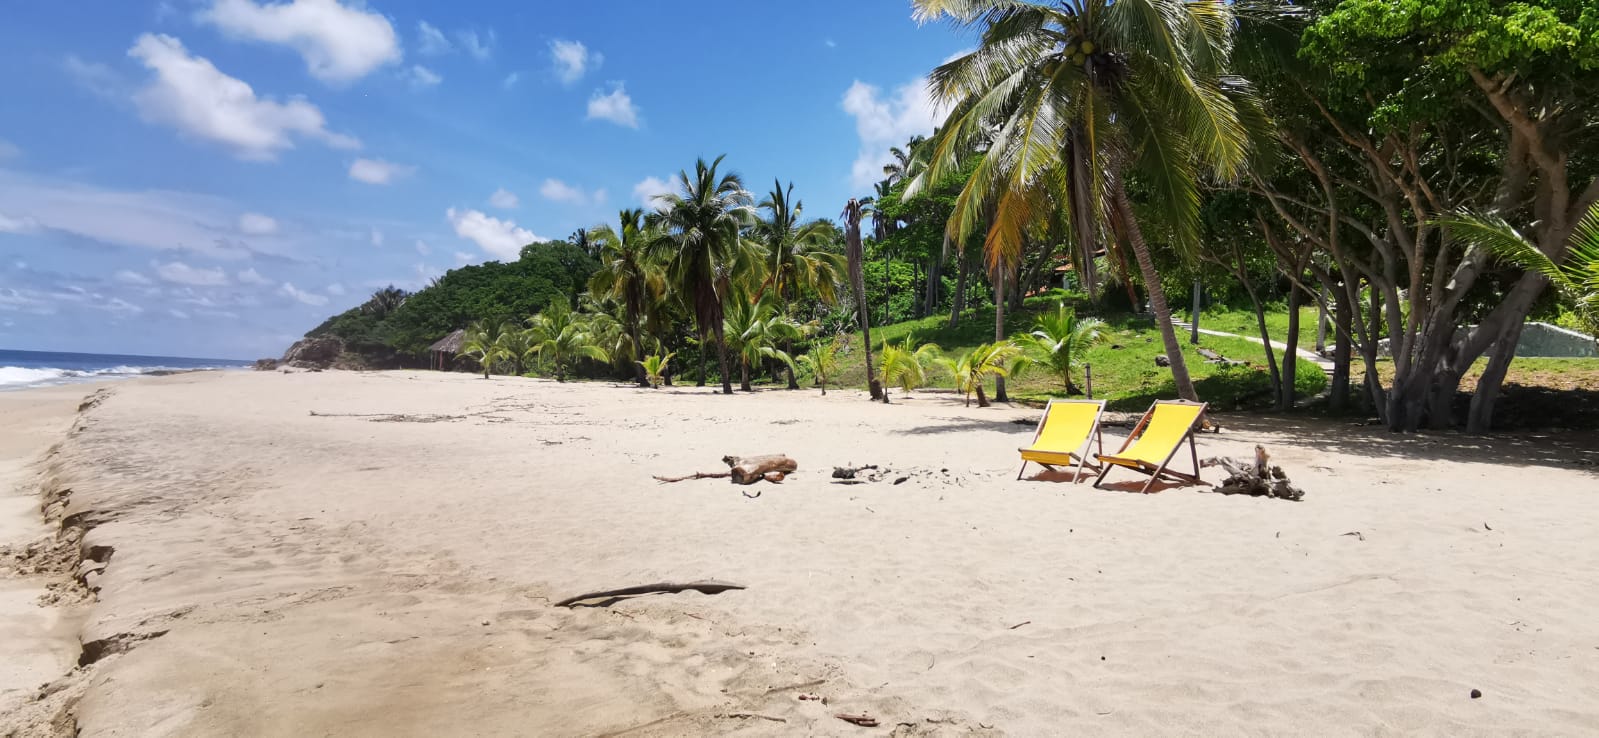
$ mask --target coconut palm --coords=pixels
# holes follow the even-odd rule
[[[1075,311],[1061,302],[1053,312],[1041,314],[1036,318],[1033,331],[1012,339],[1021,346],[1032,362],[1046,366],[1063,381],[1063,390],[1068,395],[1079,393],[1072,381],[1073,370],[1078,361],[1087,349],[1105,338],[1103,321],[1092,318],[1079,318]]]
[[[750,367],[768,358],[780,361],[792,371],[795,362],[789,353],[779,348],[803,337],[802,327],[777,312],[775,301],[769,295],[764,299],[751,302],[740,297],[730,301],[725,313],[724,326],[728,347],[738,358],[741,375],[740,390],[751,392]]]
[[[802,224],[803,203],[793,198],[791,182],[785,191],[780,182],[774,181],[773,190],[758,204],[769,213],[752,227],[751,234],[765,249],[765,278],[756,293],[756,300],[761,300],[768,291],[777,296],[783,314],[787,314],[790,301],[803,290],[812,290],[826,305],[836,303],[836,287],[841,282],[845,268],[841,256],[829,250],[830,242],[835,233],[830,223],[820,220]],[[799,389],[792,370],[788,373],[788,389]]]
[[[822,395],[826,395],[829,378],[836,374],[838,366],[838,356],[839,346],[837,340],[833,338],[815,341],[807,353],[796,358],[797,363],[812,375],[821,388]]]
[[[647,387],[658,389],[661,385],[665,374],[668,370],[670,359],[675,356],[675,352],[669,352],[664,355],[657,354],[648,356],[637,362],[647,377]]]
[[[562,382],[580,359],[586,358],[602,362],[610,362],[610,354],[596,342],[589,323],[591,318],[572,312],[563,302],[556,301],[539,314],[530,319],[530,342],[529,355],[551,363],[557,380]]]
[[[500,351],[500,356],[511,361],[513,365],[513,374],[520,376],[523,372],[524,359],[530,347],[531,336],[528,331],[519,329],[515,324],[507,322],[501,325],[499,335],[495,342]]]
[[[912,0],[918,20],[949,18],[958,28],[983,30],[980,47],[933,70],[931,84],[938,99],[954,107],[937,134],[921,182],[936,181],[955,166],[968,141],[983,135],[991,140],[956,204],[949,228],[962,240],[984,219],[991,223],[983,246],[991,269],[1014,270],[1027,228],[1049,213],[1046,203],[1064,193],[1074,228],[1085,235],[1110,212],[1136,257],[1181,397],[1197,399],[1170,317],[1170,310],[1124,183],[1135,174],[1150,193],[1150,209],[1180,249],[1191,251],[1198,237],[1198,177],[1202,166],[1224,179],[1235,177],[1246,160],[1251,124],[1261,122],[1260,106],[1243,80],[1225,75],[1236,24],[1233,3],[1179,0]]]
[[[1538,273],[1548,280],[1559,294],[1572,305],[1585,330],[1599,342],[1599,204],[1595,204],[1577,224],[1567,242],[1567,252],[1558,264],[1500,217],[1462,212],[1444,220],[1454,235],[1469,244],[1486,248],[1500,258],[1513,263],[1524,270]]]
[[[463,337],[463,343],[456,356],[469,356],[477,360],[484,372],[484,378],[488,380],[494,362],[504,357],[504,347],[500,338],[505,329],[502,325],[494,322],[476,321],[469,325]]]
[[[879,356],[882,380],[885,386],[898,386],[907,394],[911,391],[926,384],[928,377],[928,366],[937,360],[940,349],[936,344],[917,345],[914,336],[907,336],[898,346],[885,341]]]
[[[597,299],[610,299],[621,306],[626,333],[631,344],[632,355],[642,355],[644,350],[640,329],[649,305],[662,299],[666,291],[664,276],[654,256],[659,252],[662,236],[659,231],[646,225],[645,212],[636,208],[619,211],[620,230],[614,230],[607,224],[589,230],[589,237],[597,246],[601,266],[589,282],[590,293]],[[641,387],[648,384],[647,374],[640,366],[636,377]]]
[[[729,361],[723,323],[724,305],[731,290],[734,267],[745,245],[741,238],[741,229],[754,219],[752,200],[737,173],[718,174],[724,155],[707,164],[703,159],[698,160],[692,178],[686,170],[679,173],[681,193],[668,193],[660,196],[661,210],[656,219],[671,239],[672,251],[667,266],[668,280],[690,307],[702,342],[714,335],[716,341],[724,394],[732,394]]]
[[[847,202],[841,217],[845,224],[846,259],[848,272],[855,298],[857,316],[863,335],[863,354],[871,400],[886,400],[886,394],[880,381],[873,371],[868,309],[865,298],[865,286],[862,260],[863,256],[860,229],[861,219],[865,209],[859,200],[852,198]]]
[[[983,386],[985,379],[990,376],[1000,378],[1009,375],[1012,363],[1020,356],[1021,348],[1011,341],[1002,341],[975,347],[954,358],[944,358],[939,360],[952,375],[955,389],[963,394],[969,408],[972,393],[977,395],[978,407],[986,407],[990,405]]]
[[[381,320],[400,308],[409,297],[410,293],[390,285],[382,289],[375,291],[366,303],[361,306],[361,311],[375,316]]]

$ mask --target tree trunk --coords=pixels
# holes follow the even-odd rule
[[[1302,291],[1296,284],[1290,284],[1288,299],[1288,326],[1285,340],[1286,348],[1282,358],[1283,374],[1280,390],[1278,410],[1287,411],[1293,409],[1296,399],[1296,386],[1297,354],[1300,330],[1300,308]],[[1268,344],[1268,351],[1272,350]]]
[[[1473,395],[1468,413],[1466,432],[1471,433],[1486,433],[1491,429],[1493,409],[1505,377],[1515,357],[1516,347],[1525,322],[1520,320],[1508,323],[1489,352],[1489,361]]]
[[[1318,313],[1315,345],[1314,350],[1319,355],[1323,354],[1325,350],[1328,325],[1328,314],[1327,305],[1329,298],[1327,286],[1322,285],[1318,302]]]
[[[1333,370],[1329,398],[1329,408],[1334,412],[1343,412],[1348,408],[1350,393],[1350,382],[1353,336],[1353,306],[1346,291],[1341,288],[1333,291],[1334,301],[1333,305],[1334,335]]]
[[[708,358],[706,346],[710,337],[702,332],[701,339],[699,343],[699,375],[696,383],[696,387],[705,387],[708,374],[708,368],[707,366]]]
[[[990,403],[980,381],[979,380],[976,390],[978,401],[978,406],[981,408],[989,407]]]
[[[956,292],[952,300],[952,309],[949,324],[951,328],[957,327],[959,318],[965,307],[969,270],[969,261],[963,253],[957,256],[959,262]]]
[[[1199,343],[1202,293],[1202,285],[1200,280],[1196,278],[1193,285],[1191,320],[1190,333],[1190,343],[1196,345]]]
[[[864,257],[859,230],[858,218],[853,218],[847,223],[846,234],[846,248],[847,266],[855,294],[857,313],[863,337],[863,355],[871,400],[880,400],[886,397],[881,384],[875,376],[872,363],[869,310],[866,298],[863,264]]]
[[[941,280],[942,276],[941,272],[943,261],[949,250],[949,238],[947,231],[943,237],[941,250],[933,254],[928,265],[924,299],[924,317],[936,313],[940,301],[942,290]]]
[[[1271,346],[1269,330],[1264,315],[1264,307],[1251,283],[1246,279],[1240,279],[1251,301],[1257,322],[1257,326],[1264,350],[1267,362],[1271,387],[1274,396],[1280,397],[1282,392],[1282,376],[1279,371],[1275,352]],[[1238,253],[1240,270],[1244,268],[1241,253]]]
[[[1070,150],[1069,169],[1070,184],[1072,193],[1069,203],[1072,221],[1071,225],[1076,244],[1075,252],[1077,256],[1081,286],[1092,302],[1098,300],[1100,288],[1094,257],[1094,225],[1100,221],[1092,207],[1094,200],[1090,194],[1090,185],[1088,181],[1090,174],[1086,145],[1081,127],[1073,127],[1069,139]]]
[[[635,319],[629,327],[629,334],[635,356],[634,365],[636,372],[636,380],[639,387],[647,387],[651,386],[643,366],[640,362],[643,358],[643,346],[638,325]]]
[[[1113,193],[1115,206],[1120,213],[1129,241],[1142,274],[1155,318],[1156,325],[1161,334],[1178,395],[1183,400],[1198,401],[1199,397],[1187,370],[1185,359],[1171,322],[1171,313],[1141,230],[1134,218],[1131,205],[1122,182],[1116,181]]]
[[[994,296],[995,312],[995,345],[1005,340],[1004,326],[1005,304],[1005,287],[1005,268],[1002,263],[995,271],[995,292]],[[995,382],[996,388],[994,402],[1009,402],[1006,387],[1005,376],[995,375]],[[979,388],[980,406],[987,406]]]
[[[721,374],[722,394],[731,395],[733,391],[731,384],[731,374],[724,329],[718,319],[715,331],[718,354],[719,367]]]

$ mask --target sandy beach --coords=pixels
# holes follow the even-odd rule
[[[14,569],[20,540],[48,535],[40,504],[65,500],[48,525],[79,527],[90,589],[79,608],[17,606],[67,578],[11,578],[0,586],[1,735],[634,735],[1429,735],[1590,734],[1599,729],[1599,445],[1592,434],[1538,438],[1398,437],[1374,428],[1269,416],[1219,416],[1223,432],[1200,436],[1200,456],[1243,456],[1262,443],[1308,492],[1301,503],[1173,489],[1145,495],[1014,477],[1037,410],[964,408],[952,395],[927,393],[883,407],[851,391],[769,391],[726,397],[690,387],[648,391],[614,385],[415,372],[202,373],[0,395],[6,423],[4,531]],[[801,466],[784,484],[737,488],[720,479],[657,484],[650,475],[716,471],[724,454],[790,454]],[[556,608],[553,601],[590,590],[699,578],[737,582],[747,590],[643,596],[602,608]],[[887,465],[893,472],[877,483],[837,485],[828,472],[845,463]],[[833,715],[870,712],[880,727],[856,727]]]

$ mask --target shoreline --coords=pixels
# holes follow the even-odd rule
[[[834,713],[864,711],[917,734],[1305,732],[1337,724],[1350,733],[1436,729],[1464,735],[1527,728],[1576,733],[1599,718],[1599,628],[1588,618],[1599,597],[1581,585],[1599,574],[1592,534],[1595,450],[1525,438],[1405,437],[1296,417],[1227,415],[1222,434],[1200,436],[1200,456],[1242,456],[1260,442],[1309,494],[1299,503],[1173,489],[1147,496],[1016,477],[1015,448],[1031,437],[1035,409],[967,407],[935,392],[875,405],[851,390],[739,394],[402,371],[190,374],[116,383],[70,427],[47,471],[72,493],[63,513],[87,532],[78,551],[99,552],[87,578],[99,589],[75,641],[84,663],[19,718],[23,735],[318,733],[353,734],[641,734],[858,735]],[[742,489],[712,480],[657,485],[649,476],[712,469],[723,454],[779,453],[797,458],[801,469],[782,484]],[[651,581],[732,580],[748,590],[635,598],[596,609],[551,606],[571,594]],[[895,472],[879,483],[836,485],[825,470],[848,463],[887,464]],[[83,387],[37,389],[76,411]]]

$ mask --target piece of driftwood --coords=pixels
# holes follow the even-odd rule
[[[1229,359],[1214,351],[1204,348],[1197,348],[1197,352],[1210,363],[1226,366],[1242,366],[1247,364],[1247,362]]]
[[[684,481],[711,478],[729,478],[732,472],[698,472],[689,475],[674,477],[661,476],[657,475],[652,477],[661,483],[672,483]]]
[[[775,483],[781,482],[788,474],[797,470],[797,461],[782,454],[773,454],[748,457],[741,457],[732,455],[724,456],[723,461],[729,466],[732,483],[747,485],[763,480]]]
[[[835,714],[835,718],[863,727],[877,727],[879,724],[878,720],[865,713],[858,714],[841,713]]]
[[[719,717],[739,719],[760,719],[774,722],[787,723],[786,718],[751,712],[730,712],[720,714]]]
[[[747,589],[745,585],[716,580],[705,580],[696,582],[678,583],[664,582],[591,592],[567,598],[554,604],[559,607],[570,607],[577,603],[593,599],[621,597],[657,593],[674,593],[692,590],[707,594],[716,594],[724,591]]]
[[[837,479],[855,479],[858,474],[863,471],[877,470],[878,466],[874,464],[867,464],[869,465],[855,466],[834,467],[832,474],[832,478]]]
[[[1220,466],[1230,474],[1215,491],[1225,494],[1245,494],[1255,496],[1263,496],[1297,501],[1303,499],[1304,491],[1292,485],[1284,471],[1278,466],[1269,464],[1269,455],[1263,447],[1257,444],[1253,461],[1217,457],[1205,460],[1201,466]]]

